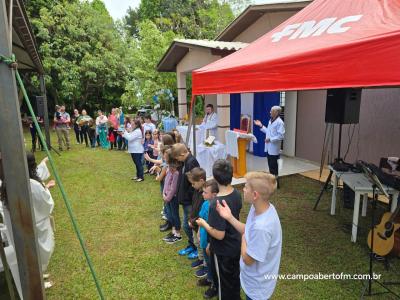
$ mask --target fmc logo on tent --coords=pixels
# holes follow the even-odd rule
[[[358,21],[362,18],[363,15],[352,15],[354,16],[349,16],[338,19],[337,17],[327,18],[324,19],[319,22],[313,20],[295,24],[287,25],[282,31],[274,33],[271,37],[273,42],[277,42],[281,40],[284,36],[290,36],[289,40],[300,38],[306,38],[310,36],[320,36],[325,32],[329,34],[334,34],[343,33],[349,30],[352,27],[344,27],[345,24]]]

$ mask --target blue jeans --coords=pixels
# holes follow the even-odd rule
[[[137,175],[136,177],[143,179],[144,179],[143,168],[142,160],[143,158],[143,153],[131,153],[131,156],[136,167]]]
[[[206,248],[203,248],[204,258],[204,259],[206,263],[208,272],[207,275],[207,280],[212,283],[213,283],[213,277],[212,270],[210,262],[210,258],[207,254],[206,252]]]
[[[125,146],[125,140],[121,135],[117,135],[117,140],[116,140],[118,148],[118,150],[121,150],[123,145]]]
[[[166,203],[165,207],[166,207],[167,216],[168,220],[176,230],[180,230],[181,228],[181,223],[179,213],[179,204],[176,196],[174,196],[171,200],[171,201]]]
[[[192,208],[192,205],[182,205],[184,214],[183,219],[183,227],[186,234],[188,238],[188,242],[191,247],[195,249],[197,249],[196,248],[193,241],[193,235],[192,230],[188,224],[188,222]]]

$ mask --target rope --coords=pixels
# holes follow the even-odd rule
[[[10,58],[0,55],[0,62],[7,64],[11,68],[15,68],[16,72],[16,78],[19,84],[25,100],[31,115],[37,132],[48,157],[56,181],[58,185],[60,190],[70,218],[75,232],[77,236],[79,241],[88,265],[97,289],[100,299],[104,300],[104,296],[99,282],[88,252],[84,242],[71,207],[70,202],[62,184],[60,176],[59,176],[52,156],[48,148],[44,137],[42,133],[28,96],[21,78],[17,69],[16,70],[17,64],[15,60],[15,55],[12,55]]]
[[[18,65],[16,61],[15,56],[13,53],[11,57],[6,57],[2,55],[0,55],[0,62],[4,62],[6,64],[11,68],[15,70],[17,69]]]

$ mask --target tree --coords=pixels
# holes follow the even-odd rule
[[[254,0],[224,0],[220,3],[227,4],[231,7],[233,12],[235,15],[236,16],[238,15],[246,9],[247,7],[255,2]]]
[[[140,6],[135,9],[130,8],[125,19],[126,29],[132,39],[131,45],[133,70],[131,79],[122,98],[125,104],[138,105],[151,102],[153,95],[161,89],[169,88],[176,96],[176,79],[175,74],[167,73],[160,73],[156,71],[156,66],[175,36],[180,37],[198,39],[212,39],[232,21],[234,17],[229,2],[221,3],[217,0],[177,0],[173,1],[151,0],[142,0]]]
[[[80,107],[85,106],[91,108],[106,108],[107,104],[117,105],[124,90],[128,77],[128,68],[126,62],[126,44],[121,37],[102,1],[95,0],[91,2],[85,1],[58,1],[50,8],[45,7],[40,10],[40,18],[32,18],[32,23],[35,29],[40,51],[45,69],[48,94],[56,103],[63,102],[72,107]],[[30,5],[36,2],[31,0]]]
[[[126,90],[122,97],[123,104],[135,106],[146,103],[150,104],[154,95],[161,89],[170,89],[176,96],[176,78],[174,73],[161,73],[156,71],[156,65],[176,35],[171,31],[162,33],[152,21],[147,20],[140,23],[138,27],[138,39],[131,39],[129,50],[129,63],[132,67],[131,80],[126,86]]]
[[[40,16],[40,9],[45,8],[50,9],[60,1],[54,0],[26,0],[25,3],[25,5],[30,17],[33,18],[39,18]]]
[[[230,7],[229,3],[221,3],[216,0],[178,0],[172,1],[150,0],[142,0],[140,6],[136,9],[129,9],[128,14],[125,18],[126,23],[129,31],[133,36],[137,37],[139,23],[145,20],[151,20],[163,32],[173,31],[176,35],[181,35],[186,38],[201,39],[214,39],[216,35],[232,21],[234,16]]]

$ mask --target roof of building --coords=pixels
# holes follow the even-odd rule
[[[232,40],[258,20],[262,16],[267,13],[291,11],[295,13],[309,4],[313,0],[276,0],[275,2],[271,1],[265,4],[251,5],[249,6],[231,23],[219,34],[215,40],[178,39],[174,40],[157,65],[157,70],[160,72],[172,72],[176,71],[176,66],[188,52],[191,48],[207,48],[212,50],[218,55],[225,56],[243,48],[247,46],[247,43],[239,42],[232,42]]]
[[[263,4],[251,5],[249,6],[232,22],[217,36],[215,40],[222,41],[231,41],[241,33],[248,28],[266,13],[280,12],[291,11],[296,12],[307,6],[313,0],[276,0],[276,1]]]
[[[176,70],[176,66],[180,61],[187,53],[189,49],[198,48],[202,48],[214,50],[218,51],[217,53],[223,56],[234,52],[247,46],[247,43],[237,42],[228,42],[207,40],[185,39],[177,39],[172,42],[170,46],[160,61],[157,66],[157,70],[161,72],[172,72]]]
[[[22,0],[13,0],[13,17],[12,46],[12,50],[16,57],[18,64],[18,70],[33,71],[44,75],[44,71],[41,59],[39,54],[38,49],[24,5]]]

